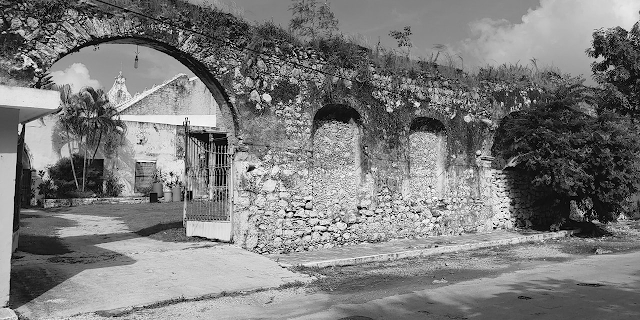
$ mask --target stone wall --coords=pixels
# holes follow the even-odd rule
[[[446,154],[446,139],[442,134],[426,131],[416,131],[409,134],[409,173],[410,191],[412,199],[429,199],[442,196],[444,189],[444,184],[446,177],[446,170],[445,166]]]
[[[542,191],[536,191],[531,188],[531,178],[519,171],[515,170],[492,170],[492,178],[491,182],[494,192],[493,198],[495,215],[492,223],[495,228],[510,228],[514,227],[523,228],[528,228],[534,226],[547,226],[554,222],[553,217],[548,209],[549,204],[545,197],[547,194]]]
[[[250,250],[262,253],[277,253],[318,249],[367,242],[384,241],[397,238],[417,238],[438,235],[448,235],[493,230],[491,208],[488,204],[489,192],[483,197],[477,193],[482,187],[490,185],[489,175],[480,175],[476,169],[452,168],[453,181],[449,181],[447,193],[440,197],[415,199],[409,195],[403,195],[401,183],[390,186],[372,183],[376,179],[368,175],[343,177],[334,187],[339,188],[343,187],[350,188],[359,183],[357,202],[339,202],[344,198],[336,197],[340,205],[326,206],[324,202],[334,200],[325,193],[317,195],[313,182],[316,168],[308,166],[316,157],[305,151],[264,149],[261,153],[258,147],[248,147],[249,151],[237,153],[235,161],[236,171],[239,176],[235,201],[236,217],[234,228],[234,240]],[[343,132],[350,132],[346,123],[330,123],[329,128],[344,127]],[[351,153],[343,163],[345,172],[353,165]],[[341,191],[353,195],[353,189]],[[351,145],[343,144],[342,148],[351,149]]]
[[[45,199],[43,203],[44,208],[73,207],[73,206],[88,205],[111,204],[134,204],[149,203],[150,200],[149,197],[119,197],[117,198],[84,198],[62,199]]]
[[[355,122],[347,123],[335,121],[321,121],[313,136],[313,157],[311,170],[314,206],[316,210],[327,210],[331,212],[352,212],[357,210],[359,183],[361,179],[360,156],[360,130]]]

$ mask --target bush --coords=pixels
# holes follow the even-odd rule
[[[109,173],[106,177],[104,181],[105,181],[105,186],[104,193],[101,195],[108,197],[119,197],[122,192],[123,187],[124,189],[124,185],[120,183],[118,179],[112,174],[114,173]]]
[[[553,210],[559,220],[568,219],[571,200],[575,201],[579,208],[585,211],[587,220],[596,219],[602,222],[612,221],[624,212],[627,199],[640,189],[640,146],[637,128],[627,119],[611,113],[603,113],[598,117],[592,117],[573,109],[565,102],[555,102],[517,113],[505,118],[497,134],[498,138],[494,147],[494,153],[506,159],[510,164],[527,172],[533,176],[531,183],[533,187],[549,190],[554,200]]]
[[[85,192],[79,192],[76,187],[75,183],[70,159],[65,157],[61,159],[52,166],[48,168],[49,176],[54,186],[53,194],[55,198],[70,198],[91,196],[102,192],[103,173],[101,169],[94,166],[87,166]],[[73,158],[76,174],[81,188],[82,186],[82,170],[84,157],[74,153]]]

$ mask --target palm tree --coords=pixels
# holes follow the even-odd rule
[[[74,118],[73,95],[69,83],[61,86],[57,85],[53,85],[53,89],[59,91],[61,96],[61,107],[62,109],[57,123],[53,130],[53,140],[54,144],[58,144],[60,146],[67,144],[69,151],[69,155],[71,159],[71,165],[76,189],[80,190],[73,159],[73,153],[71,147],[72,140],[71,135],[75,134],[73,122],[75,121]],[[59,153],[61,153],[59,147],[54,149]]]
[[[86,173],[87,166],[94,160],[98,150],[101,145],[107,149],[114,149],[114,144],[122,143],[126,128],[125,123],[119,119],[119,115],[116,108],[109,102],[106,94],[100,89],[97,90],[91,87],[83,87],[75,97],[74,110],[72,119],[70,119],[75,131],[76,135],[84,146],[83,181],[82,191],[85,191]],[[89,150],[92,150],[92,155],[90,159],[87,157]]]
[[[63,102],[63,111],[60,115],[57,131],[66,133],[65,141],[60,141],[60,144],[68,142],[70,155],[72,154],[70,144],[74,140],[78,142],[84,153],[82,173],[82,186],[81,191],[85,191],[87,168],[95,158],[98,150],[101,146],[106,150],[113,150],[122,143],[126,128],[125,124],[119,117],[117,110],[109,101],[103,90],[90,87],[83,87],[78,94],[71,95],[68,85],[62,94]],[[78,185],[72,160],[72,168],[76,182],[76,188],[81,189]],[[59,139],[63,140],[62,135],[58,134]],[[91,151],[91,159],[87,158]]]

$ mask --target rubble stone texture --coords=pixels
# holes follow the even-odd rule
[[[531,178],[518,171],[512,170],[494,170],[492,178],[492,182],[495,194],[494,212],[496,213],[494,219],[494,225],[508,227],[527,227],[543,225],[548,225],[554,222],[551,214],[548,209],[549,201],[546,201],[546,194],[543,192],[532,190],[531,185]]]
[[[332,213],[352,212],[357,210],[358,184],[361,175],[360,162],[360,135],[358,126],[354,123],[345,123],[338,121],[322,121],[318,124],[319,128],[315,131],[313,142],[312,182],[314,205],[317,210],[326,210]]]
[[[417,131],[410,134],[409,139],[409,156],[410,190],[412,199],[429,199],[443,195],[444,182],[446,175],[445,161],[446,149],[446,141],[443,135],[432,132],[422,131]]]

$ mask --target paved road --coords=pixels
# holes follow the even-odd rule
[[[339,319],[343,320],[390,319],[640,319],[640,252],[624,254],[595,256],[563,263],[555,263],[504,274],[494,278],[483,278],[400,295],[396,295],[363,303],[347,304],[344,296],[327,293],[305,294],[302,289],[276,292],[264,292],[245,297],[232,297],[214,300],[184,303],[136,312],[120,319]],[[99,317],[83,316],[75,319],[96,319]]]

